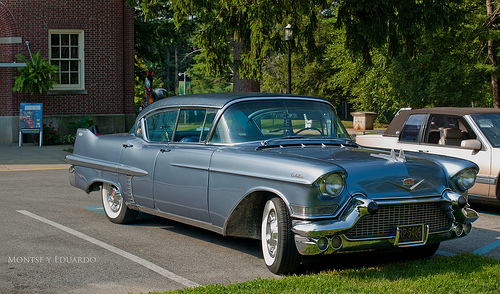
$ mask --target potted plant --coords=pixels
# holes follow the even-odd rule
[[[27,59],[21,54],[16,55],[19,61],[25,63],[27,67],[20,67],[19,69],[20,75],[14,77],[15,81],[13,92],[27,92],[33,95],[37,92],[41,93],[50,89],[58,83],[54,79],[58,69],[58,66],[52,65],[40,56],[40,52],[38,52],[32,56],[32,60]]]

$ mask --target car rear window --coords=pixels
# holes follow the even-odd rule
[[[410,116],[409,116],[400,135],[400,141],[405,142],[411,142],[418,143],[418,139],[420,130],[422,125],[423,117],[424,119],[425,114],[415,114]]]

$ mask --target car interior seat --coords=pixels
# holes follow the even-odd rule
[[[440,132],[441,136],[439,142],[440,145],[449,145],[460,146],[462,139],[462,133],[460,129],[456,128],[444,128],[440,130]]]

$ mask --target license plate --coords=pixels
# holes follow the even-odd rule
[[[408,243],[423,242],[424,240],[424,225],[410,225],[406,226],[398,226],[398,232],[399,238],[398,243],[401,244]]]

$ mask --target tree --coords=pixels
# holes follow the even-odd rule
[[[403,53],[410,57],[415,55],[415,48],[421,35],[429,33],[451,25],[461,16],[461,11],[458,6],[463,0],[401,0],[397,1],[375,0],[364,1],[354,0],[340,0],[338,4],[338,25],[345,30],[345,43],[347,49],[361,56],[367,65],[371,65],[371,50],[387,45],[387,53],[393,57]]]
[[[208,1],[187,0],[173,1],[176,24],[180,25],[189,19],[196,18],[202,29],[196,33],[202,50],[206,50],[207,71],[213,76],[218,76],[222,74],[224,68],[228,63],[233,53],[235,78],[234,90],[245,89],[258,90],[260,81],[263,75],[262,68],[263,63],[271,52],[283,52],[285,47],[282,34],[284,27],[289,23],[293,24],[295,44],[303,44],[302,48],[313,51],[315,47],[314,38],[312,32],[316,29],[318,12],[327,5],[325,0],[316,0],[306,1],[296,0],[254,1],[250,2],[241,0],[232,1],[228,0]],[[253,84],[250,88],[239,84],[240,81]],[[239,77],[253,80],[240,80]]]
[[[136,88],[141,88],[147,71],[154,71],[154,75],[155,81],[161,81],[160,87],[164,88],[170,93],[176,92],[180,72],[186,72],[194,62],[193,58],[197,55],[192,52],[198,52],[194,40],[192,36],[197,28],[197,24],[195,18],[185,22],[180,26],[176,26],[173,19],[174,15],[172,7],[171,1],[159,0],[128,0],[128,4],[135,7],[135,39],[136,63],[142,66],[135,66],[136,84]]]

